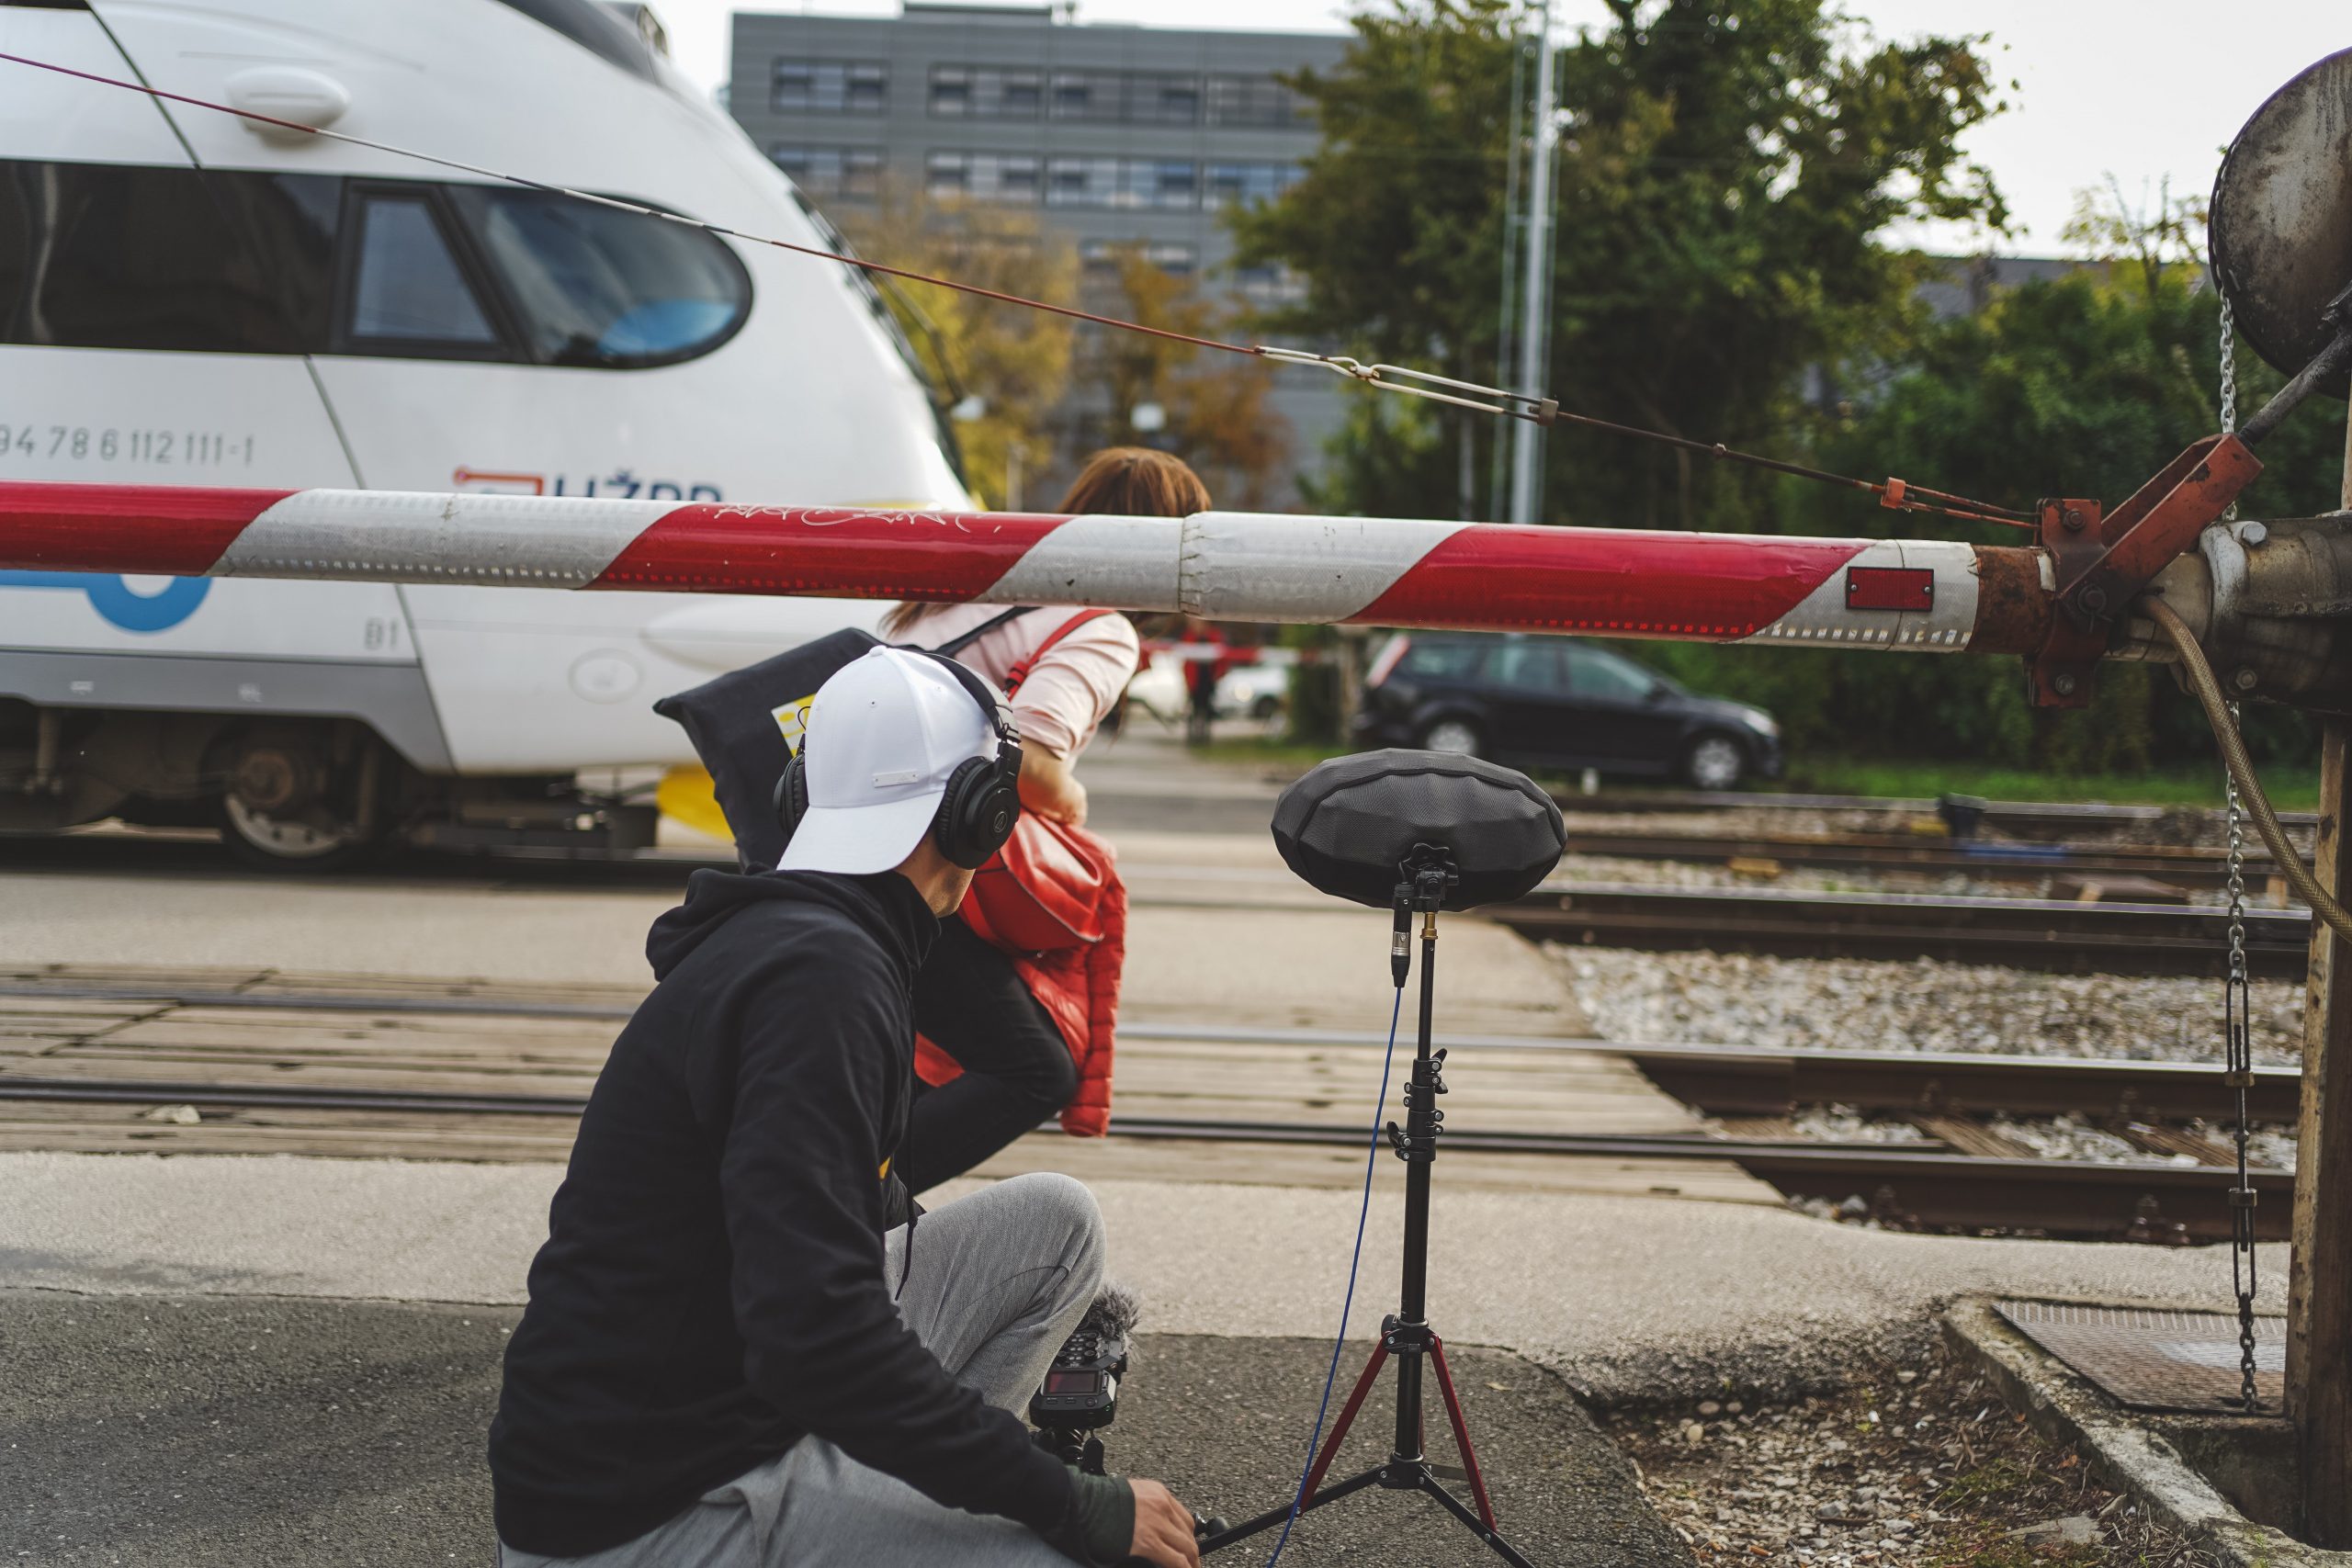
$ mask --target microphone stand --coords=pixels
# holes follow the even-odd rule
[[[1432,1048],[1436,918],[1450,887],[1460,880],[1450,852],[1442,847],[1419,843],[1402,863],[1393,903],[1392,978],[1401,991],[1408,973],[1413,916],[1420,915],[1421,965],[1416,1055],[1404,1095],[1407,1111],[1403,1128],[1391,1120],[1385,1129],[1392,1148],[1408,1165],[1399,1309],[1383,1320],[1381,1337],[1332,1428],[1317,1450],[1295,1501],[1204,1537],[1200,1549],[1211,1552],[1369,1487],[1427,1493],[1515,1568],[1533,1567],[1499,1532],[1440,1339],[1425,1317],[1431,1179],[1443,1115],[1435,1100],[1447,1091],[1442,1077],[1446,1051]],[[1392,1357],[1396,1364],[1396,1403],[1394,1444],[1386,1461],[1327,1487],[1323,1480],[1380,1371]],[[1432,1463],[1426,1456],[1422,1372],[1424,1356],[1434,1369],[1442,1399],[1464,1464],[1459,1470]],[[1441,1476],[1466,1481],[1475,1502],[1475,1512],[1443,1484]]]

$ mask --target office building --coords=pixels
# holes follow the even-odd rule
[[[1117,251],[1131,245],[1170,273],[1198,277],[1205,293],[1275,303],[1298,284],[1280,268],[1235,269],[1221,211],[1230,203],[1269,200],[1293,182],[1317,139],[1309,104],[1276,78],[1302,68],[1329,69],[1341,59],[1347,36],[1171,29],[1068,22],[1057,9],[909,3],[896,18],[743,12],[734,16],[729,100],[734,117],[820,208],[844,217],[890,186],[1031,209],[1075,243],[1084,276],[1100,283],[1114,270]],[[1341,387],[1307,370],[1281,371],[1272,401],[1293,426],[1293,463],[1309,468],[1340,415]],[[1102,412],[1069,408],[1075,426]]]

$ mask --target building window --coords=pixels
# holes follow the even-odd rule
[[[1177,243],[1139,243],[1094,239],[1080,242],[1079,253],[1082,268],[1087,274],[1106,276],[1116,274],[1123,256],[1131,254],[1174,277],[1191,276],[1198,267],[1197,252],[1193,245]]]
[[[953,118],[967,116],[972,110],[972,71],[963,66],[935,66],[931,70],[929,88],[929,112],[933,117]]]
[[[1212,206],[1236,202],[1252,205],[1273,199],[1298,181],[1304,172],[1297,164],[1268,163],[1212,163],[1207,169],[1207,196]]]
[[[1034,71],[1009,72],[1002,73],[996,111],[999,118],[1035,118],[1038,115],[1043,102],[1043,81],[1041,73]]]
[[[1042,160],[1032,154],[934,151],[926,159],[926,191],[932,196],[967,197],[975,200],[1009,205],[1036,205],[1041,186]]]
[[[1198,205],[1199,169],[1197,164],[1187,162],[1157,162],[1151,165],[1150,206],[1166,209],[1189,209]]]
[[[1125,73],[1106,70],[1056,71],[1052,77],[1050,115],[1052,118],[1102,123],[1196,124],[1201,121],[1203,100],[1202,79],[1195,74],[1149,72]]]
[[[1200,78],[1191,75],[1137,73],[1127,77],[1125,119],[1159,124],[1197,124],[1200,118],[1201,106]]]
[[[925,191],[933,197],[965,195],[969,189],[971,177],[971,154],[934,152],[926,160]]]
[[[1051,117],[1057,119],[1114,121],[1119,118],[1119,75],[1112,72],[1056,72],[1052,81]]]
[[[937,118],[1036,118],[1043,100],[1043,73],[1033,68],[963,65],[933,66],[930,77],[929,113]]]
[[[1038,201],[1042,185],[1042,160],[1034,155],[991,155],[988,156],[989,180],[978,193],[986,199],[1018,205],[1034,205]]]
[[[1233,276],[1237,290],[1252,305],[1262,308],[1302,303],[1307,296],[1306,281],[1304,276],[1283,265],[1271,264],[1236,268]]]
[[[886,64],[876,62],[777,58],[772,66],[771,106],[775,112],[837,112],[880,114],[887,106],[888,73]]]
[[[1200,204],[1200,167],[1191,162],[1107,158],[1053,158],[1048,164],[1046,203],[1049,207],[1194,210]]]
[[[1206,86],[1207,122],[1212,125],[1303,130],[1312,123],[1313,108],[1311,101],[1270,75],[1210,75]]]
[[[883,155],[878,148],[784,144],[770,148],[770,157],[803,192],[817,197],[870,200],[879,197]]]

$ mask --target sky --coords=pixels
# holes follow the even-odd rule
[[[2228,7],[2183,0],[1845,0],[1843,9],[1883,38],[1897,39],[1931,32],[1990,34],[1990,55],[2012,107],[1966,138],[1968,154],[1991,169],[2013,212],[2013,232],[2004,238],[1937,227],[1892,236],[1937,250],[2055,255],[2077,191],[2117,179],[2130,202],[2151,209],[2166,177],[2175,195],[2204,195],[2229,139],[2270,93],[2314,60],[2352,44],[2352,14],[2340,0],[2240,0]],[[1079,0],[1078,19],[1175,27],[1305,31],[1342,31],[1350,6],[1329,0]],[[671,34],[673,57],[689,74],[713,89],[726,79],[730,12],[741,9],[887,16],[898,14],[898,0],[819,0],[819,4],[744,6],[729,0],[650,0]],[[1554,0],[1555,38],[1602,23],[1607,13],[1598,0]]]

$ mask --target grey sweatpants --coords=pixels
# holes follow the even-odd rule
[[[550,1559],[500,1545],[501,1568],[1067,1568],[1069,1561],[1026,1528],[1006,1519],[943,1507],[898,1480],[857,1463],[830,1443],[810,1436],[779,1457],[710,1492],[680,1515],[636,1540],[582,1558]],[[956,1379],[1000,1407],[1021,1415],[1051,1360],[1097,1293],[1103,1268],[1102,1224],[1090,1191],[1074,1179],[1033,1173],[1008,1179],[923,1215],[917,1227],[912,1268],[898,1303],[903,1319]],[[887,1277],[895,1290],[907,1250],[903,1226],[886,1236]]]

